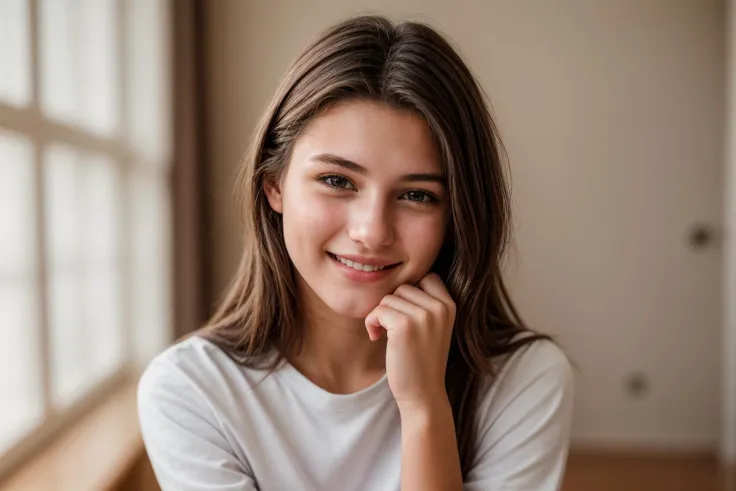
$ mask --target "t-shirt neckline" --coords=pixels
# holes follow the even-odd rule
[[[281,363],[279,371],[292,386],[316,404],[320,406],[331,405],[329,406],[361,407],[365,407],[388,395],[391,396],[386,373],[385,373],[375,382],[369,386],[355,392],[347,394],[338,394],[330,392],[316,384],[285,359]]]

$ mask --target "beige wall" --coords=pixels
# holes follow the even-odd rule
[[[213,287],[222,289],[235,269],[239,252],[238,232],[229,194],[235,164],[246,147],[254,124],[284,71],[302,47],[320,30],[352,13],[378,11],[396,18],[426,19],[453,38],[488,92],[512,163],[518,251],[509,264],[510,285],[527,321],[538,329],[555,334],[583,368],[579,378],[575,438],[582,444],[713,449],[719,437],[719,411],[721,293],[718,284],[722,262],[717,247],[694,254],[683,245],[687,227],[700,220],[720,227],[723,154],[723,1],[713,0],[567,0],[520,2],[512,0],[481,1],[375,0],[371,1],[223,0],[208,3],[209,156],[214,235]],[[651,393],[641,400],[631,399],[622,389],[627,376],[641,369],[652,381]]]

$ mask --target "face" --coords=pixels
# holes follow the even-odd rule
[[[337,314],[354,318],[365,317],[388,294],[404,283],[415,284],[429,271],[442,246],[448,221],[448,193],[442,173],[440,159],[427,124],[412,112],[396,110],[378,103],[360,101],[343,103],[330,109],[311,122],[296,141],[287,170],[280,183],[266,186],[266,195],[272,208],[282,214],[286,247],[297,272],[301,297],[322,303]]]

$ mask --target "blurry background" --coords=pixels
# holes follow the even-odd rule
[[[573,449],[566,490],[697,490],[736,489],[726,470],[736,462],[736,246],[727,237],[736,223],[736,9],[725,0],[384,1],[380,0],[0,0],[0,334],[0,480],[5,473],[7,489],[27,489],[50,467],[54,489],[150,489],[150,472],[140,451],[132,403],[135,375],[160,349],[203,323],[235,270],[240,252],[237,212],[231,198],[233,175],[257,120],[288,65],[318,32],[353,13],[385,13],[394,19],[427,20],[451,38],[483,84],[508,151],[513,184],[516,242],[505,272],[523,317],[532,328],[554,335],[578,367]],[[94,468],[98,475],[68,485],[58,476],[65,459],[53,450],[81,447],[72,467],[78,476]],[[117,430],[131,449],[122,457],[119,442],[108,433]],[[96,437],[67,437],[85,424]],[[49,448],[43,465],[38,448]]]

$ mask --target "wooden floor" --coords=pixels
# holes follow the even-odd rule
[[[563,491],[736,491],[733,468],[728,471],[719,467],[715,459],[707,457],[651,456],[626,456],[583,454],[570,455]]]

